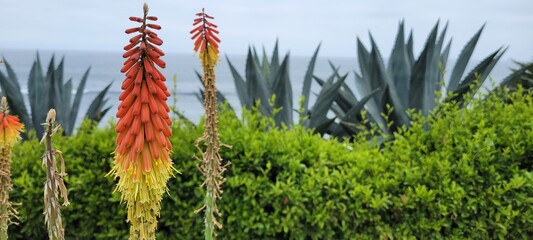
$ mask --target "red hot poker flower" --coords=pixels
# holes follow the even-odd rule
[[[216,36],[220,32],[216,29],[218,26],[210,22],[208,19],[213,19],[215,18],[205,13],[203,8],[201,12],[196,14],[197,18],[194,19],[193,23],[194,29],[189,32],[193,35],[191,39],[195,40],[194,45],[194,51],[199,52],[202,63],[205,67],[208,64],[215,65],[218,58],[219,51],[218,46],[219,48],[220,39]]]
[[[158,68],[165,68],[165,62],[159,58],[164,55],[163,51],[157,47],[164,43],[154,31],[161,29],[159,25],[147,22],[157,20],[156,16],[147,16],[148,8],[145,3],[143,17],[130,17],[131,21],[141,23],[141,27],[128,28],[125,33],[134,35],[124,48],[126,52],[122,55],[126,59],[121,71],[126,77],[122,84],[122,93],[119,97],[120,103],[116,116],[118,120],[116,128],[117,134],[115,155],[115,165],[110,173],[120,178],[117,188],[122,194],[122,200],[127,202],[128,214],[128,220],[131,224],[130,239],[155,239],[155,234],[162,196],[168,189],[166,184],[174,170],[169,154],[172,148],[169,138],[171,134],[171,120],[168,114],[170,110],[166,102],[170,94],[165,84],[166,79]]]

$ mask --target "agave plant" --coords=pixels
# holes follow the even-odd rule
[[[370,52],[357,38],[358,58],[360,72],[355,74],[356,85],[358,90],[362,95],[371,96],[366,106],[371,117],[382,129],[386,133],[392,133],[401,126],[409,126],[410,120],[406,109],[414,109],[421,112],[425,116],[429,115],[439,101],[462,101],[465,94],[477,92],[505,51],[503,48],[499,48],[483,60],[466,75],[465,71],[484,26],[480,28],[463,48],[452,70],[449,78],[445,82],[444,75],[452,40],[445,42],[446,25],[439,35],[439,23],[437,22],[430,34],[420,55],[416,59],[413,50],[413,42],[412,31],[406,41],[404,31],[404,23],[400,22],[395,44],[386,66],[375,42],[370,34],[371,48]],[[353,129],[355,124],[348,118],[341,121],[343,127]],[[438,92],[449,93],[449,97],[439,98]],[[379,94],[371,94],[379,90]],[[347,114],[346,110],[342,114]]]
[[[533,89],[533,62],[525,63],[515,62],[515,64],[517,64],[519,68],[513,69],[512,73],[503,80],[500,84],[500,86],[507,86],[516,87],[517,84],[521,84],[525,89]]]
[[[51,59],[45,76],[43,72],[39,55],[38,53],[30,71],[28,83],[28,96],[31,115],[26,106],[18,79],[9,63],[4,59],[7,75],[0,72],[0,86],[5,94],[11,109],[12,114],[19,116],[28,131],[34,129],[39,137],[43,135],[44,129],[40,122],[47,117],[47,109],[53,108],[57,110],[57,122],[61,123],[64,129],[64,134],[69,135],[73,133],[81,101],[90,70],[90,68],[84,73],[73,100],[72,95],[73,86],[72,79],[64,83],[64,59],[62,59],[56,69],[54,62],[54,55]],[[104,107],[106,103],[105,95],[112,84],[109,84],[93,99],[85,116],[92,121],[99,122],[104,116],[109,109]]]
[[[276,43],[270,63],[264,49],[261,63],[255,48],[249,47],[246,61],[245,74],[245,79],[240,75],[227,56],[226,58],[233,76],[238,96],[242,107],[249,109],[258,104],[258,108],[263,115],[275,118],[276,124],[280,127],[283,123],[289,128],[293,122],[293,107],[292,88],[289,76],[289,55],[287,54],[281,63],[279,59],[278,44]],[[312,65],[313,63],[317,55],[313,56]],[[274,102],[270,101],[274,98]]]
[[[338,73],[338,69],[330,62],[333,73],[326,81],[316,76],[314,76],[315,81],[321,86],[323,91],[327,90],[335,82],[340,85],[332,89],[337,89],[336,98],[329,98],[331,109],[335,116],[334,118],[330,118],[322,124],[318,126],[315,126],[317,132],[329,134],[338,138],[351,138],[353,135],[361,130],[360,125],[367,125],[367,122],[364,121],[363,112],[365,104],[371,97],[379,93],[381,89],[377,88],[359,100],[357,97],[344,81],[347,77],[347,74],[342,76]],[[318,98],[316,102],[321,102],[325,99]],[[372,116],[366,116],[371,120],[373,120]]]
[[[279,128],[283,125],[288,127],[292,126],[294,120],[293,93],[289,73],[289,54],[286,55],[280,63],[278,47],[277,41],[273,51],[272,57],[269,59],[264,49],[261,59],[254,48],[250,47],[247,56],[245,70],[245,78],[242,77],[228,58],[226,58],[232,73],[240,102],[243,107],[250,109],[257,104],[259,104],[258,108],[264,116],[273,117]],[[338,96],[339,90],[345,86],[344,81],[347,77],[330,77],[320,90],[312,107],[309,102],[311,91],[311,85],[314,77],[313,73],[320,46],[319,45],[312,56],[303,79],[303,85],[301,95],[301,104],[299,112],[299,123],[310,129],[322,134],[329,132],[330,126],[335,120],[327,117],[334,101]]]

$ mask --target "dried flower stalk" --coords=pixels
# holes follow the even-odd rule
[[[23,125],[17,117],[9,115],[9,111],[6,98],[2,97],[0,108],[0,240],[8,239],[7,231],[9,226],[12,222],[12,218],[17,218],[17,212],[12,206],[9,200],[9,193],[12,189],[10,165],[11,161],[11,149],[14,144],[20,140],[20,134],[23,130]]]
[[[68,193],[63,178],[67,175],[65,171],[65,162],[63,157],[61,151],[53,148],[52,143],[52,136],[59,130],[60,125],[55,122],[56,114],[55,109],[50,109],[47,115],[46,122],[42,124],[45,129],[45,133],[40,143],[46,142],[46,148],[45,153],[42,158],[42,163],[45,167],[47,176],[44,189],[44,212],[49,238],[55,240],[64,240],[64,231],[60,211],[59,194],[63,199],[63,206],[67,206],[70,205],[67,194]],[[61,169],[58,168],[57,161],[58,157],[60,161]]]
[[[221,146],[231,147],[222,143],[219,138],[218,127],[218,123],[215,73],[214,69],[218,60],[218,44],[220,41],[216,35],[219,33],[216,25],[211,23],[206,19],[215,19],[211,16],[205,14],[203,8],[201,13],[197,13],[198,18],[194,19],[193,26],[197,26],[189,33],[193,34],[192,39],[196,39],[194,51],[199,52],[199,56],[202,62],[204,91],[205,124],[204,133],[195,143],[196,147],[201,153],[201,158],[195,157],[200,161],[199,168],[206,178],[202,185],[206,187],[205,205],[196,212],[205,211],[205,239],[213,239],[216,235],[215,226],[221,230],[222,224],[217,220],[215,215],[222,216],[215,201],[221,198],[222,190],[222,184],[226,181],[222,174],[228,165],[222,165],[222,159],[219,151]],[[199,146],[202,141],[205,148],[205,151]]]
[[[163,194],[168,191],[167,182],[176,170],[172,166],[172,161],[169,154],[172,148],[170,141],[171,131],[170,126],[172,122],[168,114],[170,110],[166,102],[170,94],[165,84],[166,79],[157,67],[164,68],[166,64],[159,58],[165,54],[158,48],[163,42],[153,30],[160,30],[161,26],[146,21],[156,21],[157,17],[148,15],[148,5],[144,4],[144,14],[142,18],[136,17],[128,18],[134,22],[141,23],[141,26],[127,29],[126,34],[137,34],[130,39],[130,43],[123,48],[127,51],[122,55],[126,59],[121,70],[126,76],[122,86],[123,91],[119,98],[121,102],[116,115],[119,119],[116,128],[117,134],[115,154],[115,164],[109,174],[119,178],[116,190],[121,192],[121,200],[126,203],[128,211],[127,221],[130,222],[130,239],[134,240],[143,239],[155,239],[155,232],[160,211]]]

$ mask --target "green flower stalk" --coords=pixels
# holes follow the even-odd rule
[[[216,97],[216,81],[214,68],[218,60],[219,55],[218,44],[220,41],[216,35],[219,33],[216,29],[216,25],[206,20],[214,18],[204,13],[203,8],[201,13],[197,13],[198,18],[194,19],[193,26],[197,26],[189,33],[193,34],[192,39],[196,39],[194,51],[199,52],[203,70],[204,97],[205,119],[205,126],[203,135],[195,142],[197,148],[201,153],[202,159],[197,157],[200,161],[199,168],[206,178],[202,185],[206,187],[205,205],[196,212],[199,212],[205,209],[205,239],[212,239],[216,237],[215,226],[221,230],[222,224],[216,220],[215,214],[219,216],[221,215],[216,203],[216,200],[221,198],[222,190],[222,185],[226,179],[222,175],[226,168],[222,163],[222,159],[219,152],[221,146],[230,147],[220,142],[218,130],[218,118],[216,106],[217,102]],[[200,147],[200,142],[204,142],[205,150]]]
[[[53,148],[52,143],[52,136],[59,130],[60,125],[56,123],[56,112],[54,109],[50,109],[47,115],[46,122],[42,124],[45,129],[45,133],[42,138],[41,143],[45,142],[46,149],[42,159],[42,164],[45,166],[47,178],[44,186],[44,214],[50,240],[64,240],[64,231],[60,211],[59,194],[63,199],[63,206],[67,206],[70,205],[67,194],[67,190],[63,178],[67,175],[65,171],[65,163],[61,151]],[[58,168],[57,161],[57,157],[61,162],[61,169]]]
[[[127,51],[122,55],[126,59],[120,72],[125,73],[126,77],[122,85],[123,93],[118,97],[121,101],[116,115],[118,120],[116,128],[117,134],[115,156],[115,164],[109,174],[119,178],[116,190],[121,192],[121,200],[126,203],[128,212],[127,220],[130,224],[130,239],[134,240],[145,239],[155,239],[155,232],[160,211],[163,194],[168,191],[167,182],[176,170],[173,168],[170,153],[172,147],[169,139],[171,135],[170,126],[172,122],[168,114],[170,110],[166,102],[170,94],[165,84],[166,78],[157,68],[164,68],[166,64],[159,58],[165,54],[158,48],[163,42],[154,31],[162,28],[158,25],[146,22],[158,20],[156,16],[148,16],[148,6],[144,3],[144,14],[142,18],[130,16],[130,20],[141,24],[141,26],[127,29],[126,34],[135,34],[130,40],[129,44],[123,48]]]
[[[20,134],[23,130],[23,125],[17,117],[9,115],[9,111],[6,98],[2,97],[0,108],[0,240],[4,240],[8,238],[7,232],[8,227],[11,222],[12,217],[17,217],[15,209],[12,206],[9,200],[9,193],[12,188],[11,179],[10,162],[11,164],[11,149],[14,144],[20,140]]]

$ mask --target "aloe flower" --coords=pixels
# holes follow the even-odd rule
[[[221,40],[215,35],[219,33],[216,25],[208,21],[208,19],[214,19],[213,17],[205,14],[202,8],[202,13],[197,13],[198,18],[194,19],[193,26],[197,26],[189,33],[193,34],[192,39],[196,39],[194,45],[194,51],[199,52],[200,57],[203,69],[204,99],[205,116],[206,116],[204,133],[196,142],[196,147],[201,153],[202,159],[197,158],[200,160],[199,168],[206,178],[202,186],[206,187],[205,205],[196,212],[199,212],[205,209],[205,239],[212,239],[216,237],[215,226],[222,229],[222,224],[216,220],[215,214],[219,216],[221,215],[216,204],[216,200],[221,198],[222,190],[222,185],[226,179],[222,175],[226,168],[222,163],[222,159],[219,152],[221,146],[230,147],[220,142],[218,130],[218,119],[216,105],[216,85],[214,68],[218,60],[218,44]],[[200,142],[204,142],[205,150],[200,147]]]
[[[11,179],[10,163],[11,161],[11,149],[14,144],[20,140],[20,134],[23,129],[23,125],[17,117],[9,115],[6,97],[2,97],[0,108],[0,239],[4,240],[8,237],[7,232],[9,223],[11,223],[11,217],[16,217],[16,211],[13,209],[9,200],[9,193],[12,188]]]
[[[55,109],[50,109],[46,118],[46,122],[42,124],[44,126],[45,130],[41,143],[45,142],[46,149],[42,159],[42,164],[45,168],[47,178],[44,184],[44,213],[49,239],[54,240],[64,240],[64,230],[60,210],[59,195],[61,195],[63,202],[63,206],[67,206],[70,204],[67,196],[68,192],[63,179],[66,175],[65,168],[65,162],[61,153],[62,152],[52,147],[52,136],[59,130],[60,125],[56,123],[56,113]],[[59,159],[61,168],[58,168],[57,159]]]
[[[122,193],[121,200],[126,203],[128,211],[127,221],[130,222],[130,239],[155,239],[155,230],[157,226],[157,218],[160,213],[160,206],[163,194],[168,191],[167,182],[175,170],[170,159],[171,144],[169,138],[171,134],[171,120],[168,115],[169,109],[166,101],[170,94],[165,85],[165,78],[158,68],[164,68],[166,63],[159,58],[165,54],[158,48],[163,42],[153,30],[158,30],[162,27],[147,21],[157,21],[157,16],[147,16],[148,6],[144,4],[144,17],[129,17],[131,21],[141,23],[140,27],[131,28],[126,30],[126,34],[135,34],[130,40],[129,44],[123,48],[127,51],[122,55],[126,59],[121,70],[126,76],[122,86],[123,91],[119,98],[120,102],[116,116],[118,120],[116,127],[117,134],[115,156],[115,164],[110,173],[119,179],[116,190]]]

